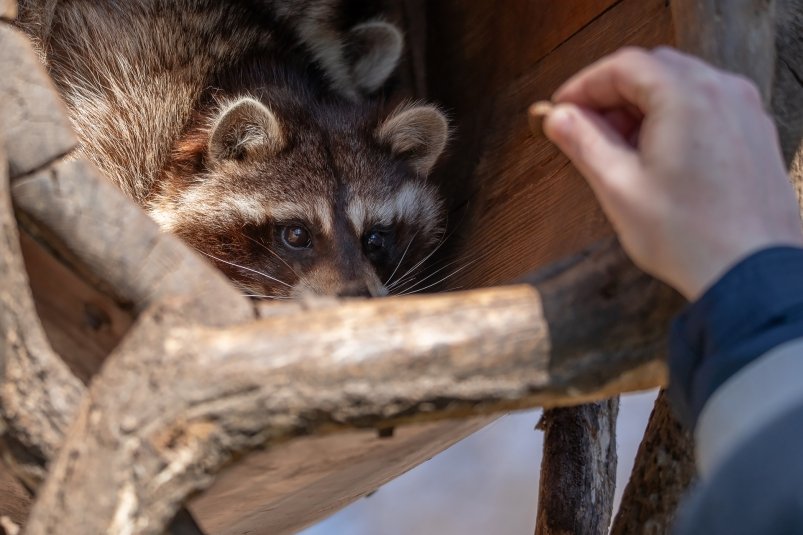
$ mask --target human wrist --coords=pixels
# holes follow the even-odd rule
[[[803,336],[803,279],[799,275],[803,270],[803,248],[782,246],[766,248],[755,252],[734,265],[696,300],[682,312],[674,322],[670,337],[669,360],[673,404],[686,423],[693,424],[709,396],[733,374],[774,347],[789,340]]]

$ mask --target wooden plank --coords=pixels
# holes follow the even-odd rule
[[[544,447],[541,467],[535,535],[607,535],[613,508],[617,464],[616,439],[616,422],[619,409],[619,397],[608,400],[574,407],[558,408],[545,411],[538,426],[544,433]]]
[[[531,102],[548,97],[565,80],[583,66],[622,46],[635,44],[648,47],[673,41],[670,9],[664,0],[623,0],[600,15],[564,43],[552,50],[535,65],[522,66],[522,75],[472,98],[476,98],[475,107],[481,109],[491,101],[491,109],[481,125],[458,116],[457,127],[476,137],[477,164],[470,179],[457,177],[465,182],[459,187],[475,191],[468,200],[468,215],[462,219],[457,233],[464,240],[456,255],[460,266],[471,265],[448,282],[445,287],[472,287],[496,284],[514,279],[539,266],[567,255],[612,232],[585,182],[555,147],[544,138],[535,138],[530,134],[525,111]],[[538,29],[522,19],[520,32],[510,30],[509,35],[530,35],[526,41],[518,42],[511,39],[507,47],[528,48],[539,39]],[[492,64],[498,60],[498,52],[488,43],[484,43],[486,61]],[[460,145],[454,155],[469,159]]]
[[[37,311],[52,347],[68,365],[74,374],[86,384],[134,321],[131,313],[122,309],[109,297],[99,292],[52,256],[47,250],[26,232],[20,232],[21,248],[25,261]]]
[[[657,399],[634,463],[634,467],[622,497],[621,506],[611,528],[611,535],[624,535],[642,532],[649,525],[655,533],[669,533],[682,499],[695,478],[694,449],[692,433],[683,427],[673,415],[666,393],[662,391]]]
[[[497,3],[480,0],[447,0],[427,3],[427,65],[428,97],[443,105],[448,112],[456,128],[449,150],[450,157],[440,165],[440,171],[434,177],[455,207],[465,201],[469,192],[482,186],[481,181],[470,179],[484,146],[487,126],[494,121],[496,98],[514,80],[530,71],[532,67],[566,40],[603,14],[621,0],[574,0],[570,2],[557,2],[549,0],[505,0],[503,8]],[[571,60],[568,65],[579,67],[581,63]]]
[[[288,444],[249,456],[218,476],[211,488],[190,503],[190,510],[210,535],[274,534],[293,533],[331,514],[442,451],[460,439],[478,430],[492,420],[487,418],[400,427],[395,429],[391,438],[380,438],[376,431],[363,431],[320,437],[309,437],[297,439]]]

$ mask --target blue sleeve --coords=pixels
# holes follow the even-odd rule
[[[673,528],[674,535],[788,535],[803,534],[803,405],[799,405],[786,411],[762,427],[747,443],[743,445],[708,479],[701,482],[684,501]]]
[[[673,323],[669,341],[670,397],[677,414],[689,427],[693,427],[704,405],[713,392],[729,378],[745,366],[771,349],[783,343],[803,336],[803,249],[788,247],[774,247],[754,253],[734,266],[696,301],[688,306]]]

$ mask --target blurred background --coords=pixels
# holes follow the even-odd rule
[[[493,534],[498,535],[531,535],[534,531],[543,433],[534,429],[540,417],[540,410],[510,414],[503,417],[420,466],[382,487],[375,493],[362,499],[324,521],[304,531],[302,535],[408,535],[412,534],[465,535]],[[618,466],[617,471],[616,508],[629,477],[635,456],[658,391],[622,396],[617,429]]]

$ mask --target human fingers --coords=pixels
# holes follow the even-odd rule
[[[599,196],[606,197],[613,191],[641,174],[640,161],[637,153],[624,137],[600,116],[592,111],[583,109],[571,104],[559,104],[544,120],[544,132],[566,155],[586,178]]]
[[[617,108],[615,109],[600,112],[600,117],[624,139],[632,147],[637,147],[639,133],[644,116],[637,110],[632,110],[624,108]]]
[[[634,106],[644,114],[653,109],[663,96],[672,90],[674,76],[667,62],[642,49],[632,48],[625,48],[585,68],[562,85],[553,96],[553,101],[560,103],[571,103],[591,109],[600,110]]]

